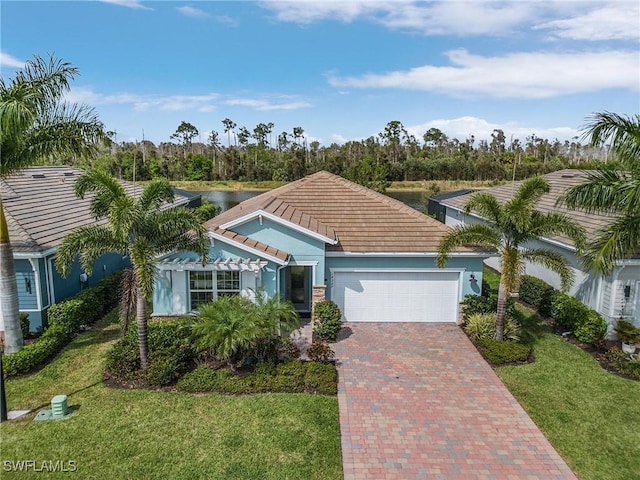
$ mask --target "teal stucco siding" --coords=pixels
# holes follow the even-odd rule
[[[290,264],[308,264],[316,261],[314,285],[324,285],[325,259],[325,242],[263,217],[262,221],[256,219],[234,228],[235,232],[286,252],[290,254]]]

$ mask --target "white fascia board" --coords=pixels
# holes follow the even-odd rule
[[[57,249],[55,247],[44,251],[36,252],[13,252],[14,259],[33,259],[44,258],[56,253]]]
[[[284,261],[278,258],[261,251],[245,245],[241,243],[227,238],[219,234],[209,231],[208,236],[224,243],[231,245],[247,252],[281,265],[287,265],[288,261]]]
[[[413,257],[417,258],[422,257],[438,257],[438,252],[343,252],[327,251],[325,254],[326,257]],[[482,257],[497,256],[496,252],[455,252],[447,255],[449,257]]]
[[[293,230],[315,239],[334,245],[338,243],[337,239],[332,239],[330,238],[296,224],[288,221],[278,216],[263,210],[257,210],[248,214],[226,223],[219,227],[226,230],[231,230],[236,226],[244,224],[262,216],[262,217],[266,218]]]

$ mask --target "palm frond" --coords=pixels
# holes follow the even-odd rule
[[[145,187],[139,199],[139,204],[143,212],[146,212],[158,210],[163,203],[166,202],[170,203],[174,201],[175,196],[170,184],[166,179],[155,179]]]
[[[471,212],[475,212],[493,224],[498,224],[502,215],[502,207],[494,196],[485,192],[478,192],[471,195],[464,207],[464,212],[467,214]]]
[[[87,193],[95,193],[95,197],[91,199],[91,207],[92,215],[96,218],[102,218],[108,216],[111,205],[116,199],[127,196],[124,188],[116,179],[107,173],[97,170],[90,170],[77,179],[74,188],[76,196],[83,199]]]
[[[166,252],[174,250],[184,250],[197,252],[203,259],[208,259],[209,243],[206,233],[206,229],[201,225],[201,220],[196,211],[179,207],[162,211],[157,211],[150,214],[138,225],[139,233],[150,241],[158,253]]]
[[[565,235],[571,238],[575,243],[577,249],[583,249],[585,242],[585,228],[579,224],[571,217],[565,214],[559,213],[551,213],[543,214],[535,211],[527,234],[532,239],[536,239],[542,237],[550,237],[558,235]]]
[[[110,229],[104,226],[89,225],[81,227],[67,235],[58,249],[56,253],[56,267],[63,277],[67,276],[75,259],[79,257],[82,269],[91,275],[96,258],[108,253],[119,253],[123,255],[127,253],[127,244],[120,239],[115,237]]]
[[[588,122],[583,128],[583,138],[589,139],[590,143],[595,146],[603,146],[610,141],[611,149],[618,157],[621,162],[626,165],[637,164],[640,157],[640,115],[626,116],[605,111],[601,113],[595,113],[588,118]]]
[[[545,193],[549,193],[550,186],[547,180],[541,176],[535,176],[522,182],[513,198],[505,204],[503,208],[505,217],[509,219],[509,223],[513,224],[518,232],[523,232],[529,229],[532,215],[535,205]]]
[[[633,192],[633,183],[625,172],[606,166],[602,166],[597,170],[588,172],[585,183],[571,187],[559,198],[557,204],[565,204],[568,208],[582,209],[590,213],[596,212],[607,213],[616,212],[624,209],[628,202],[622,192],[629,191]],[[636,181],[635,186],[637,195],[638,184]]]
[[[470,225],[460,225],[452,229],[441,241],[438,246],[437,265],[441,268],[445,267],[449,254],[459,246],[474,246],[474,245],[486,247],[491,250],[500,251],[502,247],[501,237],[491,226],[484,224],[472,224]]]
[[[603,228],[598,230],[596,239],[590,244],[584,253],[583,264],[586,268],[598,271],[604,275],[609,275],[613,270],[618,260],[633,256],[636,251],[640,248],[640,212],[635,215],[618,217],[614,222]]]
[[[575,275],[570,263],[566,257],[555,251],[539,248],[541,249],[525,249],[520,253],[525,260],[543,265],[544,267],[557,273],[560,277],[562,289],[566,292],[573,284]]]

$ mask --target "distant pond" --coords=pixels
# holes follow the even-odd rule
[[[241,202],[265,192],[263,191],[248,190],[236,191],[217,191],[193,191],[193,193],[199,194],[213,203],[221,206],[224,212]],[[417,191],[392,191],[386,193],[390,197],[396,199],[419,211],[426,210],[426,203],[429,196],[427,192]]]

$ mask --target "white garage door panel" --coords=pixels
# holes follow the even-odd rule
[[[365,321],[406,322],[455,322],[457,317],[458,303],[458,286],[459,272],[381,272],[362,271],[358,272],[334,272],[333,296],[343,313],[344,320],[351,322]]]

